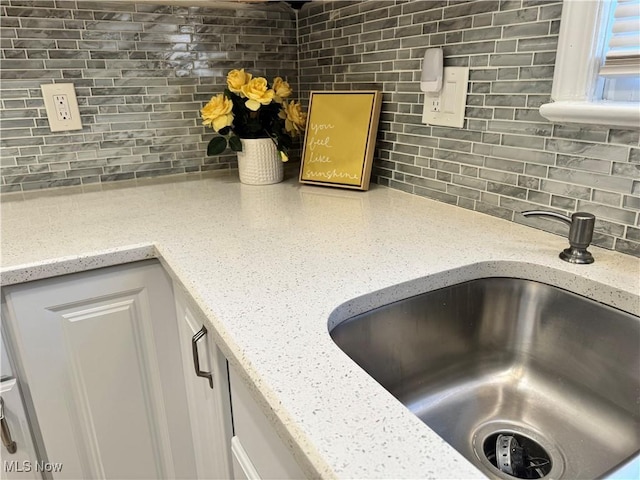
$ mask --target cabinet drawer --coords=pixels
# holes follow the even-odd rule
[[[249,391],[235,371],[230,367],[230,383],[235,436],[233,441],[234,467],[234,478],[238,480],[247,478],[253,480],[251,469],[246,467],[246,465],[252,466],[260,479],[299,479],[306,478],[290,451],[282,441],[258,405],[253,399]],[[242,454],[238,452],[245,452],[249,460],[240,458]],[[241,463],[243,468],[238,468]]]
[[[234,480],[260,480],[260,476],[254,466],[237,436],[234,436],[231,441],[232,461],[234,476]]]

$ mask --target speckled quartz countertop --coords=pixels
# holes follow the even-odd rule
[[[309,476],[332,478],[484,478],[481,474],[349,359],[330,339],[328,325],[384,303],[453,283],[485,276],[517,276],[551,283],[639,315],[640,259],[592,247],[596,262],[589,266],[574,266],[557,258],[567,240],[535,229],[374,185],[368,193],[299,185],[294,178],[277,185],[260,187],[240,185],[235,172],[210,176],[179,176],[138,183],[125,183],[42,192],[27,198],[7,194],[2,199],[2,283],[9,284],[148,258],[157,257],[177,281],[181,282],[208,318],[223,352],[259,393],[259,401]]]

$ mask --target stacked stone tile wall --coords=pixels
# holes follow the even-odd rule
[[[595,244],[640,257],[640,162],[639,131],[602,128],[597,126],[552,124],[540,115],[537,108],[550,99],[562,3],[554,0],[481,0],[465,1],[409,0],[381,1],[370,0],[354,2],[314,2],[302,9],[298,19],[300,83],[305,91],[335,89],[378,89],[383,91],[383,110],[374,164],[374,182],[509,220],[529,224],[567,236],[566,225],[546,219],[526,219],[518,213],[528,209],[543,209],[566,213],[584,209],[597,215]],[[423,98],[419,88],[422,58],[427,47],[444,47],[445,66],[468,66],[471,74],[463,129],[422,124]]]
[[[210,7],[193,7],[140,4],[129,2],[46,0],[2,0],[0,21],[2,26],[0,155],[2,159],[2,192],[19,191],[227,168],[237,166],[234,154],[207,158],[206,145],[214,132],[201,126],[198,109],[214,94],[222,92],[227,70],[244,67],[256,74],[288,77],[294,84],[297,72],[296,15],[286,4],[264,5],[217,4]],[[81,131],[51,133],[39,85],[52,82],[74,83],[84,127]]]

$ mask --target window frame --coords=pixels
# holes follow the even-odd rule
[[[603,80],[599,74],[605,42],[602,32],[607,26],[608,13],[611,7],[611,0],[564,0],[563,5],[551,96],[552,102],[541,105],[539,109],[541,115],[554,122],[596,124],[611,127],[619,127],[640,129],[640,104],[632,102],[608,101],[596,98],[602,90]]]

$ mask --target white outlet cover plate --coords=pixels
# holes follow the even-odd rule
[[[462,128],[464,124],[464,118],[468,85],[469,73],[469,67],[445,67],[444,71],[442,88],[439,92],[431,93],[425,93],[422,121],[427,124]]]
[[[82,124],[75,92],[74,84],[70,83],[61,83],[59,84],[42,84],[41,88],[50,128],[51,132],[56,132],[82,129]],[[59,119],[53,97],[57,95],[65,95],[68,103],[68,118],[64,120]]]

